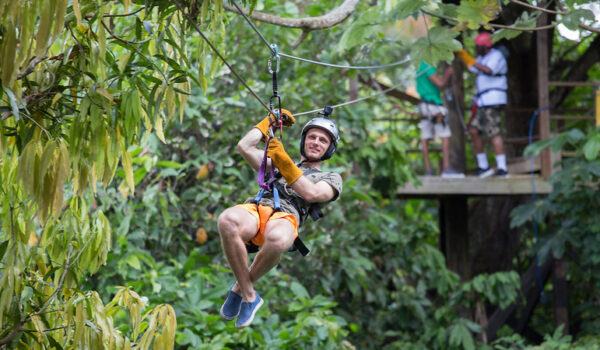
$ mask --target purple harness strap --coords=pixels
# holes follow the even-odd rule
[[[270,142],[273,137],[269,136],[268,140],[267,140],[264,153],[262,162],[259,168],[258,174],[257,177],[258,183],[261,188],[265,190],[269,190],[270,188],[270,183],[271,181],[274,177],[274,173],[273,166],[271,166],[270,173],[268,181],[265,181],[266,170],[267,162],[267,153],[268,147]]]

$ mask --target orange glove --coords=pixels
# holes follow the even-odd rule
[[[475,62],[475,59],[471,56],[470,56],[468,52],[463,49],[459,50],[461,51],[455,52],[455,53],[459,59],[460,59],[464,62],[467,67],[471,67]]]
[[[269,127],[270,123],[269,118],[270,115],[272,121],[275,119],[272,113],[268,113],[270,114],[260,122],[253,127],[260,129],[264,136],[268,137]],[[292,113],[285,109],[281,109],[281,113],[282,121],[284,126],[290,126],[295,123],[295,119],[292,114]]]
[[[278,169],[289,185],[293,184],[297,179],[303,175],[303,173],[295,164],[286,152],[281,142],[276,138],[272,138],[269,143],[267,152],[267,156],[271,158],[273,163]]]

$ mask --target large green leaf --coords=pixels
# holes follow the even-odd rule
[[[452,52],[459,51],[462,47],[461,43],[454,39],[458,34],[458,32],[453,32],[443,27],[434,27],[428,31],[428,35],[417,40],[411,47],[411,57],[414,63],[423,60],[434,66],[440,61],[450,61],[454,59],[454,53]]]
[[[365,42],[371,36],[379,30],[379,26],[381,13],[379,8],[375,7],[370,9],[364,13],[356,20],[349,27],[344,33],[336,46],[336,52],[343,52]]]
[[[457,17],[459,21],[467,23],[468,28],[475,30],[479,28],[481,24],[485,24],[496,18],[500,11],[499,2],[496,0],[463,0],[458,7],[457,12]]]

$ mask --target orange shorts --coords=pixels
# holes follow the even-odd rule
[[[264,242],[264,233],[266,226],[267,222],[272,220],[279,219],[284,219],[288,221],[293,225],[294,229],[294,239],[298,237],[298,232],[297,230],[298,226],[297,221],[294,215],[288,213],[282,212],[277,212],[273,213],[274,208],[260,204],[259,203],[260,217],[256,205],[257,204],[249,203],[247,204],[241,204],[234,206],[245,209],[257,219],[257,235],[251,239],[251,242],[258,246],[262,246]]]

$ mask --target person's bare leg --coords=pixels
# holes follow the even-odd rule
[[[442,145],[443,165],[443,169],[449,168],[450,164],[450,142],[448,137],[444,137],[446,138],[442,138]]]
[[[244,242],[250,240],[256,235],[258,223],[256,218],[244,209],[234,207],[225,210],[218,218],[218,226],[224,253],[236,279],[236,292],[242,296],[244,300],[254,300],[255,294],[248,267],[246,246]]]
[[[496,155],[504,154],[503,145],[503,141],[501,136],[499,135],[495,135],[497,136],[493,136],[490,141],[493,147],[494,151]]]
[[[473,143],[473,148],[475,153],[478,154],[484,153],[484,149],[483,140],[478,129],[473,127],[469,129],[469,133],[471,136]]]
[[[421,139],[422,153],[423,153],[425,169],[427,174],[429,173],[431,169],[429,157],[428,146],[428,140],[426,139]]]
[[[292,224],[288,221],[284,219],[276,219],[267,223],[264,236],[264,243],[250,266],[250,278],[253,283],[263,276],[279,263],[283,254],[293,245],[294,237],[294,229]]]

